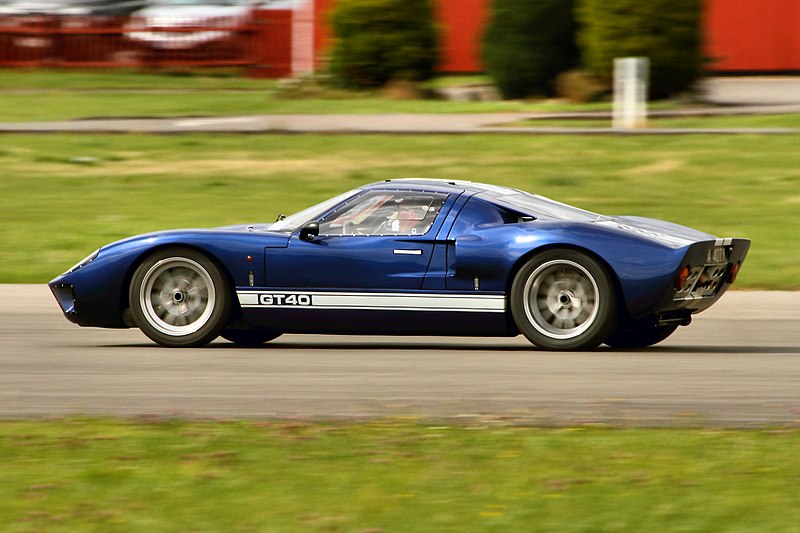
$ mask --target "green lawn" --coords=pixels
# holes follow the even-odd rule
[[[683,223],[722,236],[746,237],[754,241],[737,288],[800,289],[800,233],[796,230],[800,203],[800,168],[797,164],[800,136],[736,136],[610,137],[469,135],[465,136],[313,135],[62,135],[4,135],[0,147],[0,282],[46,282],[104,243],[151,230],[274,220],[279,213],[290,213],[365,182],[398,177],[431,177],[474,180],[518,187],[605,214],[638,214]]]
[[[350,92],[315,88],[312,92],[297,90],[282,90],[275,80],[256,80],[234,75],[149,74],[132,71],[91,72],[0,69],[0,121],[33,121],[62,120],[101,117],[208,116],[303,113],[325,114],[336,113],[372,114],[377,113],[457,113],[607,109],[609,104],[591,104],[578,106],[544,100],[501,102],[460,102],[435,99],[393,100],[385,97],[379,92]],[[446,77],[428,83],[430,89],[488,81],[480,77]]]
[[[71,419],[50,421],[0,421],[0,530],[7,532],[60,531],[103,532],[216,532],[255,531],[296,532],[633,531],[795,531],[800,518],[800,455],[800,432],[681,429],[630,429],[505,427],[497,424],[433,425],[400,419],[340,424],[294,421],[216,422]]]
[[[236,68],[225,69],[157,70],[117,69],[105,69],[83,70],[69,68],[65,69],[0,69],[0,89],[33,90],[149,90],[257,90],[274,88],[279,82],[272,79],[255,79],[247,77],[246,72]],[[436,78],[424,84],[425,87],[439,88],[490,83],[490,78],[482,75],[449,75]]]
[[[301,89],[286,90],[284,83],[274,80],[250,79],[235,70],[216,72],[147,72],[118,70],[102,71],[0,69],[0,122],[66,120],[106,117],[157,117],[311,113],[316,114],[346,113],[361,114],[394,113],[457,113],[610,111],[612,105],[607,102],[576,104],[546,99],[489,102],[449,101],[435,98],[404,100],[391,100],[380,91],[372,92],[341,91],[312,84],[300,84]],[[651,118],[650,125],[654,127],[800,127],[800,114],[742,117],[710,117],[663,119]],[[489,77],[477,76],[444,76],[423,84],[422,90],[437,91],[445,88],[491,84]],[[518,126],[609,127],[609,120],[556,119],[524,121]],[[679,106],[671,101],[649,102],[649,110],[673,109]]]

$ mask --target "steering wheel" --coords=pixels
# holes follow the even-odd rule
[[[346,221],[343,226],[343,235],[353,235],[362,234],[355,222],[351,221]]]

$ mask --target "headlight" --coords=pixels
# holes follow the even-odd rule
[[[78,263],[69,269],[66,273],[71,273],[79,269],[84,267],[93,261],[99,255],[100,249],[98,249]]]

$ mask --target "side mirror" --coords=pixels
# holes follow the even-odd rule
[[[318,236],[320,231],[319,227],[319,223],[315,222],[310,222],[301,228],[300,234],[299,238],[304,241],[312,241]]]

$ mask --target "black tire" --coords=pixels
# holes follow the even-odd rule
[[[517,327],[537,347],[549,350],[584,350],[596,348],[615,330],[618,320],[615,288],[604,266],[591,256],[571,249],[552,249],[533,257],[517,273],[511,288],[511,311]]]
[[[631,328],[622,328],[618,330],[605,341],[605,344],[613,348],[623,349],[642,348],[654,345],[668,338],[678,327],[676,324],[671,326]]]
[[[195,347],[205,345],[216,338],[229,322],[232,305],[231,290],[226,277],[216,263],[200,252],[186,248],[171,248],[156,252],[143,261],[134,273],[129,290],[131,311],[135,322],[145,335],[160,345],[171,347]]]
[[[281,333],[265,329],[224,329],[221,334],[222,338],[241,346],[259,346],[280,336]]]

